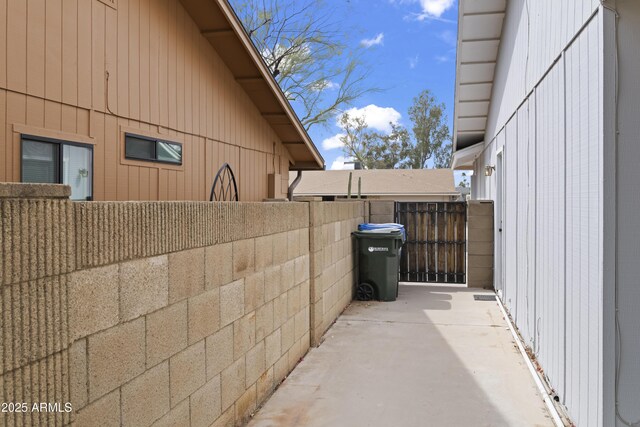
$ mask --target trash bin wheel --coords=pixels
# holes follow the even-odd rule
[[[375,291],[372,285],[368,283],[361,283],[357,286],[356,293],[356,299],[360,301],[369,301],[374,300],[375,295]]]

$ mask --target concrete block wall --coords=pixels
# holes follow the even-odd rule
[[[475,200],[469,200],[467,206],[467,251],[468,255],[467,270],[467,286],[479,288],[493,287],[494,261],[494,206],[493,201]]]
[[[378,200],[380,201],[371,200],[369,203],[369,222],[378,224],[385,223],[391,223],[395,222],[394,218],[395,214],[395,201]]]
[[[352,299],[354,278],[352,232],[368,215],[368,202],[256,203],[148,202],[68,202],[57,185],[52,192],[28,191],[25,186],[10,190],[0,183],[0,397],[3,402],[48,402],[63,405],[59,411],[0,414],[0,425],[42,424],[61,425],[141,425],[240,425],[299,361],[313,340],[315,344]],[[65,412],[65,402],[70,402],[73,410]]]
[[[310,258],[311,265],[310,278],[311,343],[315,346],[319,344],[322,336],[353,298],[353,291],[355,280],[355,269],[354,265],[355,247],[351,232],[357,230],[357,225],[364,222],[367,215],[367,202],[309,202],[310,226],[309,230]]]
[[[309,206],[305,203],[182,203],[178,202],[72,203],[63,199],[18,199],[9,197],[0,198],[0,401],[5,402],[71,402],[73,411],[1,413],[0,425],[97,425],[208,425],[241,424],[256,407],[290,371],[309,348],[310,330]]]

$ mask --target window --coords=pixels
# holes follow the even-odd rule
[[[142,136],[126,133],[125,136],[125,158],[130,159],[167,163],[182,165],[182,145],[178,143],[160,140]]]
[[[71,199],[76,200],[92,200],[92,183],[93,149],[91,145],[80,144],[46,138],[22,135],[22,153],[21,166],[22,182],[37,183],[61,183],[71,186]]]

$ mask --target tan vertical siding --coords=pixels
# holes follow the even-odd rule
[[[218,168],[226,161],[231,165],[236,175],[242,200],[260,200],[267,197],[267,173],[287,174],[289,162],[286,150],[224,63],[177,0],[118,0],[117,10],[96,0],[32,0],[28,2],[21,0],[0,0],[0,23],[7,31],[0,31],[0,62],[0,93],[0,180],[20,181],[20,135],[12,129],[14,124],[29,126],[44,134],[50,131],[85,137],[94,142],[94,199],[102,200],[208,199],[211,184]],[[183,167],[178,168],[152,163],[125,161],[122,151],[123,127],[183,143]]]
[[[0,87],[7,87],[7,30],[4,26],[4,30],[0,32]],[[0,0],[0,23],[6,24],[7,20],[7,0]],[[2,177],[0,174],[0,180]]]

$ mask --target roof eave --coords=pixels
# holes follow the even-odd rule
[[[460,150],[454,152],[452,161],[451,168],[455,170],[473,170],[473,163],[480,155],[484,149],[484,141],[480,142]]]
[[[482,2],[466,0],[460,0],[458,12],[458,31],[456,61],[456,80],[455,84],[453,148],[454,152],[484,140],[498,55],[499,46],[502,35],[502,28],[507,6],[506,0],[494,0]]]
[[[236,80],[250,96],[263,117],[273,129],[287,149],[293,163],[292,170],[322,170],[325,166],[324,159],[308,134],[286,97],[269,71],[266,64],[254,45],[228,0],[179,0],[198,26],[202,34],[216,50],[233,74]],[[207,20],[204,12],[213,12],[214,5],[222,13],[225,23],[217,16],[209,15]],[[243,49],[237,49],[230,36],[234,36]]]

